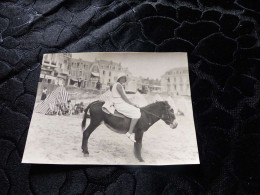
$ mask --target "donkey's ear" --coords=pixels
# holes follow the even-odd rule
[[[165,101],[165,104],[169,107],[171,107],[168,101]]]

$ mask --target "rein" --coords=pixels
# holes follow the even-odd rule
[[[155,116],[155,117],[160,119],[166,122],[163,118],[152,113],[142,108],[138,108],[141,110],[147,113],[148,114]],[[148,123],[149,125],[151,124],[149,123]],[[169,113],[168,112],[168,114],[169,114]],[[168,117],[169,119],[169,116]]]
[[[145,112],[158,118],[162,120],[163,120],[161,117],[154,114],[142,108],[138,108],[141,110]]]

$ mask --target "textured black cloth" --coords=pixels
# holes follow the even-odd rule
[[[260,4],[259,0],[178,0],[173,3],[169,0],[148,1],[134,0],[125,1],[97,0],[12,0],[0,2],[0,194],[104,194],[242,194],[260,194],[260,136],[259,132],[260,126],[260,62],[259,33]],[[87,51],[106,51],[113,52],[131,51],[154,52],[188,52],[192,98],[196,130],[201,165],[152,167],[134,166],[78,166],[36,165],[20,164],[34,104],[43,53],[66,52],[83,52]]]

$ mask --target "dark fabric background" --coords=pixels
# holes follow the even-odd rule
[[[187,0],[170,2],[166,0],[127,1],[95,0],[14,0],[10,1],[1,1],[0,6],[0,194],[119,194],[260,194],[260,131],[260,78],[259,17],[260,5],[259,0]],[[185,51],[189,53],[189,67],[194,114],[201,165],[152,167],[134,166],[74,166],[30,165],[20,163],[24,148],[30,120],[32,114],[40,68],[43,53],[60,52],[83,52],[85,51],[132,51],[155,52]]]

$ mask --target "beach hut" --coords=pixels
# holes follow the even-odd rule
[[[67,103],[70,98],[69,94],[63,86],[59,86],[48,95],[45,100],[41,102],[36,106],[34,111],[37,113],[45,114],[49,114],[51,111],[50,105],[51,106],[53,106],[57,104],[63,103]]]

